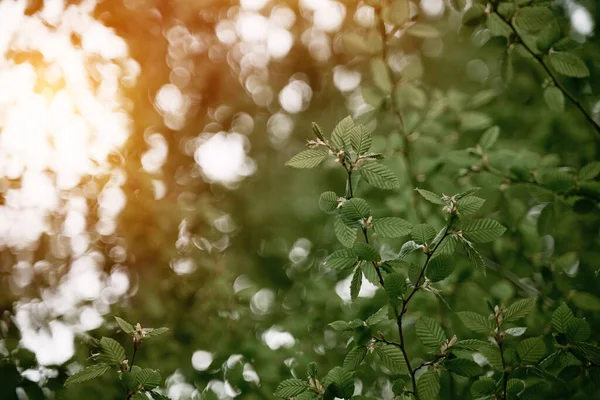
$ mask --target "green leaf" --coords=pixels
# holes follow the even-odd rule
[[[148,368],[144,368],[137,373],[135,377],[136,387],[142,386],[144,390],[150,390],[160,386],[161,382],[161,376],[159,372],[155,370]]]
[[[307,382],[299,379],[294,378],[290,378],[280,383],[275,392],[274,395],[281,398],[288,399],[298,395],[310,388]]]
[[[591,334],[591,330],[589,325],[584,319],[578,318],[573,318],[567,323],[566,332],[567,339],[570,343],[575,342],[582,342],[588,340]]]
[[[115,316],[115,319],[118,324],[123,331],[127,334],[134,336],[136,332],[135,328],[130,324],[124,320],[120,318]]]
[[[317,363],[313,362],[310,362],[307,366],[307,375],[312,378],[316,378],[318,373],[318,367]]]
[[[328,324],[333,330],[338,331],[349,331],[353,329],[348,322],[344,321],[335,321],[333,322]]]
[[[101,337],[99,344],[100,356],[102,360],[111,365],[120,365],[126,358],[125,350],[123,348],[118,342],[113,339],[106,337]]]
[[[535,308],[536,298],[528,298],[522,300],[516,301],[503,312],[503,316],[504,322],[513,322],[518,320],[526,316],[532,312]]]
[[[535,363],[545,355],[546,349],[542,337],[536,337],[532,338],[525,339],[518,343],[516,349],[520,359],[522,362]]]
[[[494,13],[490,13],[486,21],[486,25],[492,35],[492,36],[496,36],[509,38],[514,33],[510,25],[503,20],[502,17]]]
[[[390,77],[388,68],[384,60],[380,58],[373,58],[371,61],[371,71],[373,80],[376,86],[384,92],[384,93],[389,94],[391,93],[393,85]]]
[[[523,381],[519,379],[509,379],[507,382],[507,394],[509,394],[515,396],[519,393],[522,392],[525,387],[525,385]]]
[[[84,382],[101,376],[111,369],[111,366],[104,364],[97,364],[88,367],[68,377],[65,382],[63,386],[67,387],[73,384]]]
[[[417,321],[415,327],[417,336],[423,345],[427,347],[437,348],[446,341],[446,336],[443,330],[439,324],[433,318],[425,316],[421,316]]]
[[[396,298],[402,296],[406,292],[407,288],[406,278],[403,274],[399,273],[391,273],[384,276],[385,289],[388,294],[391,298]]]
[[[473,383],[470,389],[470,393],[474,399],[487,399],[491,395],[495,393],[496,389],[496,382],[494,379],[487,377],[483,377]]]
[[[372,161],[369,161],[362,164],[360,168],[360,174],[368,183],[375,187],[382,189],[395,189],[400,187],[400,183],[398,179],[388,167],[380,163]]]
[[[338,197],[336,193],[332,191],[328,191],[321,194],[319,200],[318,204],[320,209],[326,213],[333,214],[337,212],[339,202],[338,201]]]
[[[554,15],[550,9],[543,7],[525,7],[518,10],[518,13],[515,18],[515,22],[518,27],[529,32],[537,32],[549,24],[554,19]]]
[[[470,330],[479,333],[490,333],[493,328],[492,324],[489,318],[475,312],[465,311],[463,312],[458,312],[457,314],[462,323]]]
[[[153,400],[170,400],[170,398],[159,393],[154,391],[151,391],[149,392]]]
[[[311,149],[305,150],[297,154],[288,161],[285,165],[295,168],[313,168],[317,166],[327,158],[328,154],[327,150],[320,148],[315,149]]]
[[[470,188],[453,196],[456,200],[459,200],[467,196],[471,195],[480,191],[482,189],[479,187],[474,187]]]
[[[353,370],[357,368],[364,359],[367,353],[367,348],[364,346],[357,346],[352,349],[346,356],[343,363],[343,368],[349,370]]]
[[[324,142],[325,142],[325,139],[324,134],[322,129],[317,123],[313,122],[311,124],[313,132],[317,138]]]
[[[492,343],[476,339],[467,339],[461,340],[456,342],[451,348],[464,349],[469,351],[478,352],[482,350],[480,349],[494,347]]]
[[[455,358],[451,359],[444,360],[444,367],[454,374],[466,377],[472,377],[480,375],[483,373],[482,367],[476,362],[472,360],[463,358]]]
[[[506,228],[496,221],[489,219],[479,219],[468,222],[462,226],[462,230],[463,236],[471,242],[480,243],[488,243],[500,237],[505,232]]]
[[[372,245],[365,243],[356,243],[354,249],[355,253],[360,260],[369,261],[378,261],[382,258],[379,253]]]
[[[566,333],[568,322],[574,318],[574,317],[572,312],[566,304],[562,303],[554,312],[551,319],[551,325],[555,332],[562,333]]]
[[[482,207],[486,200],[475,196],[466,196],[457,201],[458,209],[459,214],[466,215],[470,215],[478,211]]]
[[[539,179],[542,184],[552,190],[556,192],[562,192],[566,191],[575,185],[576,181],[574,176],[568,171],[562,169],[552,168],[547,168],[539,171]]]
[[[349,116],[339,122],[334,129],[331,137],[331,141],[333,145],[336,149],[341,149],[345,150],[349,149],[351,145],[349,133],[351,129],[355,127],[354,120]]]
[[[344,223],[341,216],[340,216],[335,219],[334,224],[334,230],[336,237],[340,243],[346,247],[353,247],[357,237],[357,228],[350,227]]]
[[[572,39],[567,37],[563,37],[565,38],[562,38],[552,45],[552,49],[555,51],[569,51],[574,50],[580,47],[580,43],[579,43]]]
[[[578,307],[583,310],[591,311],[596,312],[600,311],[600,299],[590,293],[576,291],[572,291],[569,296],[569,299]]]
[[[596,178],[596,176],[600,175],[600,162],[596,161],[588,164],[581,168],[578,174],[578,179],[582,181],[592,180]]]
[[[371,135],[366,129],[363,125],[356,125],[349,133],[350,137],[351,145],[353,149],[358,155],[362,155],[368,152],[372,144],[372,140]]]
[[[486,16],[485,11],[485,7],[480,4],[473,4],[463,15],[462,20],[462,24],[466,26],[476,26],[485,20]]]
[[[331,386],[332,394],[337,397],[344,398],[350,398],[354,392],[354,379],[351,372],[341,367],[336,367],[330,370],[324,379],[325,386]]]
[[[432,26],[417,22],[408,28],[406,32],[408,35],[424,39],[433,38],[440,36],[440,32],[436,28]]]
[[[551,111],[560,113],[564,111],[565,105],[565,99],[562,91],[558,88],[554,86],[548,86],[544,91],[544,98],[546,103],[548,107]]]
[[[367,202],[363,199],[359,198],[353,198],[344,202],[341,209],[341,215],[344,223],[352,228],[361,226],[362,219],[367,219],[371,215],[371,211],[369,206]]]
[[[155,337],[163,334],[169,331],[169,329],[165,327],[161,327],[159,328],[145,328],[146,333],[145,338]]]
[[[587,77],[590,75],[590,71],[582,60],[578,57],[570,53],[562,52],[553,52],[548,55],[552,67],[559,73],[568,77],[581,78]]]
[[[385,98],[385,94],[379,89],[373,85],[361,85],[361,95],[366,104],[371,106],[377,110],[382,104]]]
[[[482,257],[475,249],[470,242],[463,240],[462,243],[465,251],[469,259],[474,267],[485,275],[486,273],[486,264]]]
[[[433,400],[437,399],[439,394],[440,388],[440,379],[438,373],[430,369],[422,374],[417,382],[417,391],[419,400]]]
[[[385,238],[396,238],[404,236],[410,233],[412,228],[412,224],[404,219],[395,217],[387,217],[373,220],[373,228],[374,232],[381,236]]]
[[[356,268],[351,281],[350,289],[351,299],[354,300],[357,298],[361,288],[362,282],[362,271],[360,268]]]
[[[555,224],[555,215],[554,206],[551,202],[543,207],[537,219],[536,224],[537,230],[540,235],[550,234]]]
[[[460,126],[461,131],[473,131],[485,129],[492,125],[493,121],[488,115],[481,112],[475,111],[466,111],[459,114]]]
[[[129,390],[137,390],[139,386],[136,382],[137,375],[143,370],[138,366],[133,365],[130,372],[126,370],[122,372],[120,378],[124,387]]]
[[[479,144],[482,149],[487,150],[493,147],[497,140],[500,134],[500,130],[498,126],[493,126],[484,132],[479,141]]]
[[[338,271],[342,271],[354,267],[358,262],[358,257],[353,249],[342,249],[334,252],[329,256],[325,262],[325,265],[333,269]]]
[[[453,262],[453,257],[448,254],[439,254],[430,260],[427,266],[426,273],[426,277],[432,282],[438,282],[444,279],[450,275],[453,271],[454,267]]]
[[[436,233],[433,227],[427,224],[419,224],[413,226],[411,233],[411,237],[415,242],[420,244],[429,243],[431,239],[435,237]]]
[[[447,236],[441,243],[437,249],[435,254],[441,255],[443,254],[452,255],[455,253],[456,247],[458,243],[458,238],[454,235],[450,235],[452,236]]]
[[[405,258],[407,256],[411,253],[415,251],[423,248],[423,246],[419,244],[418,244],[414,241],[409,241],[405,243],[404,243],[398,256],[399,259]]]
[[[363,263],[362,267],[363,274],[368,281],[374,285],[378,285],[380,284],[378,275],[376,270],[372,263]]]
[[[383,365],[387,368],[393,373],[402,374],[408,373],[408,369],[402,354],[401,350],[395,346],[391,345],[383,345],[376,347],[376,351],[380,358]]]
[[[379,309],[376,313],[367,318],[366,323],[371,326],[375,325],[387,319],[388,311],[388,307],[389,306],[385,305]]]
[[[454,10],[458,12],[462,12],[465,9],[467,2],[466,0],[450,0],[450,4]]]
[[[596,364],[600,365],[600,348],[590,344],[583,342],[577,342],[575,343],[571,343],[570,345],[573,351],[576,356],[582,357]]]
[[[434,204],[443,205],[446,203],[440,198],[443,197],[433,192],[423,189],[416,188],[415,190],[426,200]]]

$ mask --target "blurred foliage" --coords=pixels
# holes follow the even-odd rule
[[[419,335],[420,323],[439,324],[449,344],[455,334],[464,346],[455,348],[451,359],[468,359],[475,352],[490,362],[472,372],[446,365],[440,372],[425,364],[418,378],[431,384],[416,389],[420,399],[429,398],[427,387],[438,387],[442,399],[502,398],[504,373],[481,343],[505,330],[487,333],[465,323],[465,312],[495,316],[523,299],[536,299],[528,304],[509,342],[508,362],[515,366],[507,385],[508,399],[592,399],[598,391],[600,312],[598,261],[600,255],[600,182],[598,181],[600,42],[597,35],[584,36],[571,27],[568,5],[540,1],[465,2],[453,0],[437,16],[422,12],[426,4],[400,0],[343,1],[344,19],[339,29],[322,33],[328,39],[329,58],[316,58],[303,38],[312,29],[310,2],[271,1],[259,13],[287,6],[296,15],[290,30],[295,42],[287,55],[257,69],[275,94],[296,77],[313,89],[308,107],[290,114],[275,100],[261,105],[250,91],[234,50],[218,42],[217,24],[243,12],[235,1],[101,1],[94,15],[126,40],[142,76],[126,94],[133,102],[134,131],[113,166],[124,171],[127,202],[113,236],[94,241],[94,248],[105,255],[107,273],[115,266],[109,252],[116,242],[126,247],[130,291],[109,310],[125,320],[171,330],[136,356],[136,364],[157,368],[167,380],[160,386],[172,398],[271,398],[283,380],[291,389],[279,388],[282,397],[295,396],[293,387],[313,384],[318,377],[328,396],[349,397],[356,392],[373,398],[392,398],[413,391],[405,371],[395,370],[384,353],[369,353],[362,365],[345,360],[355,343],[367,344],[372,335],[395,342],[399,331],[387,315],[375,333],[361,325],[352,327],[353,334],[335,332],[329,323],[367,319],[389,302],[388,291],[374,290],[373,296],[342,299],[340,280],[349,277],[323,263],[336,250],[344,248],[337,239],[332,218],[319,210],[319,195],[329,190],[346,197],[346,173],[338,163],[329,160],[317,169],[296,171],[283,165],[315,137],[310,122],[315,121],[328,134],[349,114],[373,139],[370,151],[383,155],[382,162],[396,178],[389,191],[354,181],[354,196],[368,200],[372,216],[401,218],[414,224],[427,224],[439,231],[446,225],[444,205],[427,203],[413,188],[449,195],[477,186],[485,203],[472,216],[496,219],[507,231],[493,242],[476,246],[486,268],[473,268],[466,252],[460,245],[453,259],[450,276],[432,284],[429,291],[417,291],[404,318],[404,338],[412,364],[443,363]],[[125,397],[116,374],[66,388],[62,384],[93,354],[93,337],[110,336],[124,344],[127,336],[108,315],[100,329],[78,333],[75,358],[62,366],[40,367],[35,356],[20,346],[13,310],[17,301],[33,299],[68,272],[71,259],[54,257],[50,249],[51,238],[43,236],[29,260],[46,260],[56,267],[55,280],[39,278],[25,292],[12,292],[10,276],[20,253],[2,249],[0,299],[2,307],[0,362],[0,398],[114,399]],[[237,113],[247,113],[253,120],[249,152],[257,171],[234,186],[206,181],[186,144],[201,132],[235,131]],[[151,97],[169,80],[171,50],[165,34],[177,24],[206,39],[208,51],[190,56],[193,72],[190,89],[202,98],[186,116],[185,127],[171,130],[153,106]],[[164,132],[170,152],[160,173],[152,174],[142,169],[141,156],[148,149],[145,133],[150,126]],[[378,235],[372,244],[385,259],[396,259],[405,240]],[[360,86],[343,92],[335,85],[335,67],[360,72]],[[284,140],[273,140],[272,115],[282,113],[289,117],[295,128]],[[289,332],[294,342],[270,348],[264,338],[271,331]],[[203,370],[194,369],[191,358],[198,349],[214,354],[211,365]],[[171,268],[177,259],[193,259],[196,268],[180,275]],[[24,370],[51,370],[38,384],[23,376]],[[358,8],[371,12],[373,24],[364,27],[355,17]],[[596,2],[582,2],[596,26],[600,23]],[[154,178],[166,184],[166,196],[156,199],[152,188]],[[523,357],[523,345],[538,350],[539,357]],[[29,13],[38,12],[41,2],[31,2]],[[351,378],[341,365],[357,367]],[[217,222],[228,218],[226,230]]]

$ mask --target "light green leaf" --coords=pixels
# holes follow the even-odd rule
[[[553,52],[548,55],[552,67],[559,73],[568,77],[581,78],[588,77],[590,73],[589,69],[581,59],[574,54],[563,52]]]
[[[406,256],[415,251],[423,248],[423,246],[419,244],[418,244],[414,241],[409,241],[405,243],[404,243],[398,256],[399,259],[405,258]]]
[[[465,9],[467,2],[466,0],[450,0],[450,4],[454,10],[458,12],[462,12]]]
[[[352,349],[346,356],[343,363],[343,368],[349,370],[353,370],[357,368],[364,359],[367,353],[367,348],[364,346],[357,346]]]
[[[536,302],[536,298],[527,298],[515,302],[510,306],[503,312],[503,316],[504,322],[513,322],[518,320],[528,315],[534,310]]]
[[[333,330],[338,331],[349,331],[353,329],[348,322],[344,321],[335,321],[328,324]]]
[[[410,27],[405,31],[408,35],[420,38],[428,39],[429,38],[435,38],[441,35],[440,33],[435,27],[421,23],[416,23]]]
[[[102,337],[99,342],[100,358],[108,364],[113,365],[120,365],[126,358],[125,350],[123,348],[118,342],[113,339],[106,337]]]
[[[371,106],[377,110],[382,104],[385,98],[385,94],[379,89],[373,85],[361,85],[361,95],[366,104]]]
[[[430,260],[427,266],[426,273],[426,277],[432,282],[438,282],[444,279],[450,275],[453,271],[454,267],[453,262],[453,257],[448,254],[439,254]]]
[[[479,141],[479,144],[483,150],[488,150],[493,147],[497,140],[500,134],[500,130],[498,126],[493,126],[484,132]]]
[[[368,281],[374,285],[378,285],[380,284],[379,279],[379,277],[375,268],[373,264],[371,263],[363,263],[362,267],[363,274]]]
[[[387,319],[388,311],[388,307],[389,306],[385,305],[379,309],[376,313],[367,318],[366,323],[371,326],[375,325]]]
[[[480,375],[483,373],[482,367],[476,362],[472,360],[464,358],[455,358],[451,359],[448,359],[444,361],[443,365],[451,372],[458,375],[468,377],[472,377]]]
[[[137,377],[138,373],[140,373],[142,369],[138,366],[132,366],[131,371],[126,370],[120,374],[120,378],[124,387],[129,390],[136,390],[140,386],[136,382]]]
[[[494,13],[490,13],[486,21],[486,25],[492,36],[496,36],[508,38],[513,34],[513,30],[508,23],[505,22],[499,15]]]
[[[500,237],[505,232],[506,228],[496,221],[489,219],[478,219],[465,223],[462,228],[463,236],[471,242],[480,243],[488,243]]]
[[[398,179],[388,167],[378,162],[369,161],[362,164],[359,170],[362,177],[370,184],[375,187],[382,189],[395,189],[400,187],[400,183]]]
[[[397,298],[401,296],[405,293],[407,289],[406,276],[400,273],[391,273],[384,276],[385,289],[388,294],[391,298]]]
[[[546,349],[542,337],[536,337],[532,338],[525,339],[519,342],[516,348],[518,355],[522,362],[535,363],[545,355]]]
[[[163,334],[169,331],[170,330],[166,327],[161,327],[159,328],[145,328],[146,333],[145,338],[155,337]]]
[[[351,281],[350,290],[351,299],[354,300],[357,298],[361,288],[362,282],[362,272],[360,268],[356,268]]]
[[[446,336],[442,328],[435,319],[425,316],[421,316],[417,321],[415,327],[417,336],[423,345],[427,347],[437,348],[446,341]]]
[[[461,131],[473,131],[485,129],[492,125],[493,121],[489,116],[481,112],[475,111],[466,111],[459,114],[460,126]]]
[[[415,190],[426,200],[434,204],[443,205],[446,203],[440,198],[443,197],[433,192],[423,189],[416,188]]]
[[[325,212],[331,214],[336,213],[338,208],[338,197],[336,193],[332,191],[328,191],[321,194],[319,200],[318,204],[320,209]]]
[[[150,390],[160,386],[161,382],[161,376],[159,372],[155,370],[148,368],[141,369],[136,375],[135,378],[136,387],[142,386],[144,390]]]
[[[428,243],[435,237],[436,233],[433,227],[427,224],[419,224],[413,226],[411,233],[411,238],[417,243],[421,244]]]
[[[133,336],[136,332],[135,328],[130,324],[124,320],[118,317],[114,317],[116,321],[120,327],[125,333]]]
[[[392,90],[393,85],[390,77],[388,68],[384,60],[380,58],[373,58],[371,61],[371,71],[373,80],[376,86],[386,94],[390,94]]]
[[[493,328],[492,324],[489,318],[475,312],[467,311],[462,312],[458,312],[457,314],[459,318],[465,326],[470,330],[479,333],[490,333]]]
[[[339,122],[334,129],[332,133],[331,140],[332,143],[335,148],[338,149],[348,150],[351,145],[349,133],[355,126],[354,122],[350,116],[348,116]]]
[[[475,196],[466,196],[457,201],[458,209],[459,214],[466,215],[470,215],[478,211],[482,207],[486,200]]]
[[[285,399],[289,399],[302,393],[310,388],[307,382],[294,378],[285,380],[280,383],[275,392],[274,395]]]
[[[525,327],[514,327],[505,330],[506,334],[510,335],[511,336],[517,337],[521,336],[526,332],[527,328]]]
[[[447,236],[441,243],[437,249],[435,254],[441,255],[443,254],[452,255],[455,253],[456,247],[458,243],[458,239],[456,236],[452,235],[451,236]]]
[[[385,22],[388,24],[396,26],[401,26],[409,21],[410,15],[410,9],[408,0],[392,0],[392,1],[383,4],[386,4],[382,12],[382,16]]]
[[[515,22],[518,27],[529,32],[536,32],[547,26],[554,17],[553,13],[550,9],[543,7],[525,7],[518,10],[518,13],[515,17]]]
[[[438,398],[440,389],[440,380],[439,376],[436,372],[431,369],[422,374],[417,382],[417,391],[419,400],[434,400]]]
[[[338,271],[342,271],[354,267],[358,262],[358,257],[353,249],[342,249],[334,252],[329,256],[325,262],[326,266]]]
[[[479,187],[474,187],[470,188],[453,196],[456,200],[459,200],[467,196],[471,195],[480,191],[482,189]]]
[[[305,150],[297,154],[288,161],[285,165],[295,168],[312,168],[317,166],[327,158],[328,154],[327,150],[320,148],[315,149],[311,149]]]
[[[372,142],[371,134],[369,133],[363,125],[358,125],[351,129],[349,134],[352,148],[358,155],[362,155],[368,152],[371,146]]]
[[[359,198],[353,198],[344,202],[341,209],[341,215],[344,223],[352,228],[361,226],[361,219],[367,219],[371,215],[371,211],[369,206],[367,202],[363,199]]]
[[[101,376],[111,369],[111,366],[104,364],[97,364],[88,367],[68,377],[65,382],[63,386],[67,387],[73,384],[84,382]]]
[[[365,243],[356,243],[354,249],[355,253],[360,260],[369,261],[379,261],[381,258],[379,253],[372,245]]]
[[[596,161],[585,165],[585,166],[581,168],[578,174],[578,176],[579,180],[583,181],[592,180],[596,178],[596,176],[600,175],[600,162]]]
[[[570,38],[566,37],[563,37],[565,38],[562,38],[552,45],[552,49],[555,51],[569,51],[574,50],[582,46],[581,45],[580,43]]]
[[[551,319],[551,325],[555,332],[562,333],[566,333],[567,328],[569,321],[573,319],[574,317],[572,312],[566,304],[562,303],[554,312]]]
[[[324,379],[323,382],[326,387],[332,385],[333,393],[336,397],[345,398],[350,398],[354,392],[354,379],[350,371],[344,368],[340,367],[336,367],[330,370]]]
[[[380,358],[383,365],[387,368],[394,373],[400,374],[409,373],[404,359],[401,350],[395,346],[391,345],[382,345],[377,347],[376,346],[376,351]]]
[[[353,247],[357,237],[357,228],[350,227],[344,223],[341,216],[338,216],[334,222],[334,230],[336,237],[340,243],[346,247]]]
[[[591,311],[596,312],[600,311],[600,299],[590,293],[577,291],[572,291],[569,296],[569,299],[578,307],[583,310]]]
[[[382,237],[387,238],[396,238],[404,236],[410,233],[412,228],[412,224],[404,219],[395,217],[384,217],[386,218],[375,219],[373,222],[373,228],[375,232]]]
[[[548,107],[551,111],[560,113],[564,111],[565,105],[565,99],[562,91],[558,88],[554,86],[548,86],[544,91],[544,98],[546,103]]]

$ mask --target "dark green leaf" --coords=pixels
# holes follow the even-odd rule
[[[400,273],[392,273],[388,274],[384,277],[385,289],[388,294],[391,298],[396,298],[401,296],[405,293],[407,289],[406,278],[407,277]]]
[[[439,324],[432,318],[425,316],[421,316],[417,321],[415,327],[417,336],[423,345],[427,347],[437,348],[446,341],[446,336],[443,330]]]
[[[564,52],[551,52],[548,57],[553,68],[559,73],[568,77],[581,78],[588,77],[590,74],[589,70],[585,64],[580,58],[573,54]]]
[[[438,398],[440,389],[440,379],[438,373],[430,369],[422,374],[419,378],[417,382],[417,392],[420,400],[434,400]]]
[[[427,224],[421,224],[413,226],[411,233],[411,238],[417,243],[421,244],[428,243],[435,237],[436,233],[433,227]]]
[[[120,365],[126,358],[125,351],[121,345],[113,339],[106,337],[101,338],[99,344],[100,348],[100,356],[102,360],[111,365]]]
[[[398,179],[388,167],[380,163],[372,161],[369,161],[362,164],[359,170],[362,177],[370,184],[375,187],[382,189],[395,189],[400,187],[400,183]]]
[[[455,358],[451,359],[444,360],[444,366],[451,372],[458,375],[468,377],[472,377],[477,376],[482,374],[483,370],[481,366],[473,360],[462,358]]]
[[[462,312],[458,312],[457,314],[459,318],[465,326],[470,330],[479,333],[490,333],[493,328],[492,324],[489,318],[475,312],[467,311]]]
[[[385,238],[394,238],[401,237],[407,235],[411,232],[412,227],[411,223],[401,218],[393,217],[387,217],[373,220],[373,228],[376,233],[381,236]]]
[[[329,267],[338,271],[342,271],[354,267],[358,262],[358,257],[353,249],[344,249],[333,252],[327,259],[325,265]]]
[[[68,377],[65,382],[63,386],[67,387],[73,384],[84,382],[89,380],[94,379],[103,375],[110,370],[111,366],[104,364],[97,364],[88,367]]]
[[[500,237],[505,232],[506,228],[496,221],[489,219],[478,219],[465,223],[462,228],[463,236],[471,242],[480,243],[488,243]]]
[[[376,346],[376,351],[380,358],[383,365],[391,371],[391,372],[399,374],[403,374],[408,372],[408,370],[404,359],[401,350],[395,346],[391,345],[382,345],[377,347]]]
[[[275,392],[274,395],[281,398],[288,399],[298,395],[310,388],[307,382],[294,378],[285,380],[280,383]]]
[[[525,339],[519,342],[516,348],[519,357],[522,362],[535,363],[544,356],[546,349],[542,337],[536,337],[532,338]]]
[[[352,349],[346,356],[343,363],[343,368],[349,370],[353,370],[357,368],[364,359],[367,353],[367,348],[364,346],[357,346]]]
[[[356,268],[352,278],[351,283],[350,289],[351,299],[354,300],[357,298],[361,288],[362,282],[362,271],[360,268]]]
[[[504,322],[511,322],[516,321],[526,316],[532,312],[535,308],[536,298],[529,298],[521,300],[515,302],[504,311],[503,314]]]

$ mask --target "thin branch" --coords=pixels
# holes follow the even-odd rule
[[[556,87],[560,89],[565,96],[577,107],[584,116],[593,126],[597,133],[600,133],[600,125],[585,108],[581,102],[574,96],[570,92],[563,84],[552,70],[545,62],[542,56],[536,53],[532,48],[528,46],[519,34],[511,20],[507,20],[495,10],[493,12],[500,17],[503,21],[507,23],[520,42],[530,55],[540,64],[551,79]]]
[[[506,400],[507,398],[507,392],[508,374],[505,359],[503,352],[503,347],[502,345],[503,339],[500,337],[501,327],[498,315],[496,318],[496,322],[498,333],[496,334],[496,338],[500,352],[503,371],[503,399]]]

